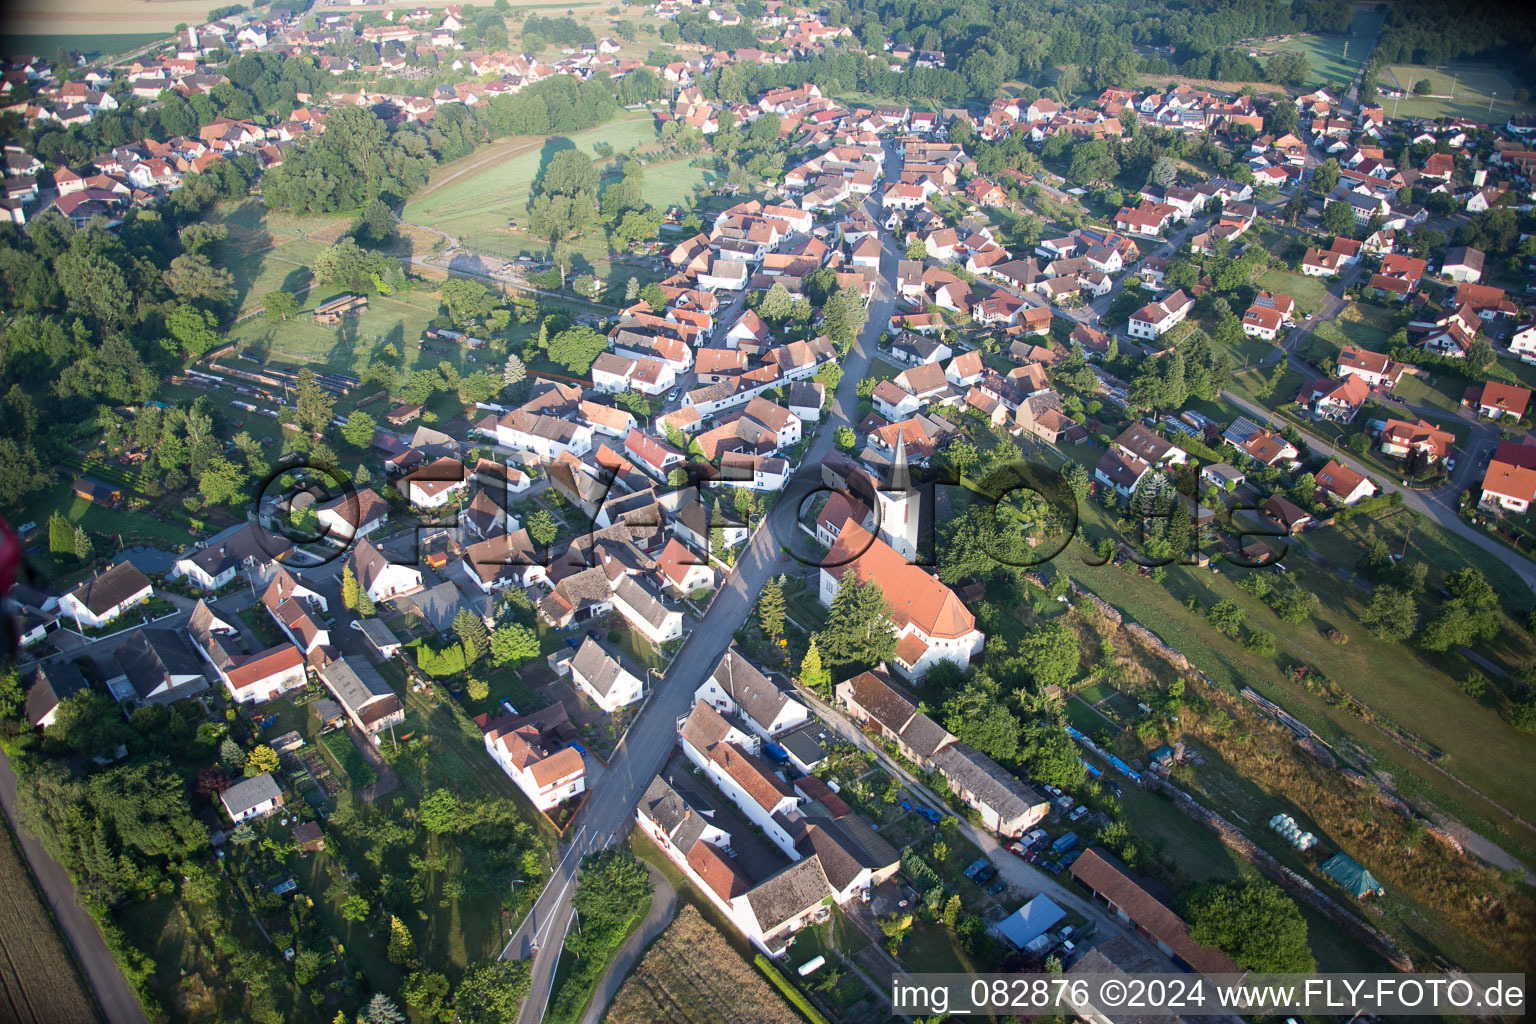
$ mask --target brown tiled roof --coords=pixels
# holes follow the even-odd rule
[[[83,583],[72,592],[72,596],[94,614],[100,615],[152,585],[150,580],[137,568],[125,560],[112,566],[100,575]]]
[[[727,741],[716,745],[709,756],[766,811],[772,811],[783,798],[795,796],[788,786],[781,780],[764,761],[745,751],[732,742]]]
[[[696,840],[687,854],[687,863],[716,895],[727,902],[745,893],[751,888],[749,879],[733,862],[729,857],[716,847],[702,840]]]
[[[1141,883],[1095,848],[1090,848],[1075,860],[1070,868],[1073,877],[1126,912],[1138,927],[1169,948],[1182,960],[1200,973],[1241,973],[1240,968],[1222,952],[1196,943],[1190,936],[1187,924],[1172,910],[1146,890]]]

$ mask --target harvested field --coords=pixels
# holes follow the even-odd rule
[[[129,0],[125,3],[120,0],[23,0],[8,12],[7,32],[16,34],[105,33],[169,33],[179,24],[198,24],[204,21],[208,12],[218,6],[217,0]]]
[[[0,882],[8,896],[0,902],[0,1019],[26,1024],[48,1024],[55,1021],[87,1022],[100,1020],[95,1002],[87,991],[73,961],[22,860],[8,822],[0,842]]]
[[[675,921],[652,946],[620,990],[604,1018],[605,1024],[801,1024],[798,1015],[702,916],[693,905],[683,905]]]

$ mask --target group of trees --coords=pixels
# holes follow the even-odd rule
[[[154,210],[131,211],[117,233],[93,226],[79,231],[55,212],[35,217],[25,232],[10,223],[0,227],[0,300],[12,314],[0,327],[0,504],[13,509],[53,480],[51,466],[68,462],[76,443],[108,424],[113,406],[136,406],[156,396],[161,376],[179,368],[187,355],[198,355],[216,343],[216,323],[230,308],[232,278],[201,250],[221,233],[211,226],[181,228],[213,200],[244,192],[248,181],[232,168],[218,175],[188,175],[182,188]],[[138,430],[148,444],[156,440],[149,429]]]
[[[268,206],[322,212],[359,209],[377,198],[392,206],[403,202],[421,186],[435,164],[459,158],[485,142],[513,135],[569,134],[605,122],[617,113],[621,104],[659,98],[664,91],[658,78],[638,71],[616,84],[603,75],[582,83],[567,75],[557,75],[513,94],[505,94],[473,107],[452,103],[441,108],[429,125],[413,123],[393,129],[367,108],[342,107],[333,112],[319,138],[286,156],[283,164],[269,170],[263,178],[263,195]]]

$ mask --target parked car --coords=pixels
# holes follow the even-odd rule
[[[1012,853],[1021,858],[1025,858],[1028,852],[1028,848],[1019,840],[1015,840],[1007,844],[1007,849]]]
[[[918,813],[935,825],[939,824],[943,816],[933,809],[925,806],[918,807]]]
[[[1090,809],[1085,805],[1079,805],[1069,814],[1069,821],[1076,822],[1088,814]]]
[[[988,887],[986,891],[992,895],[996,895],[1004,891],[1006,884],[1003,880],[998,880]]]
[[[1053,876],[1059,874],[1063,869],[1061,863],[1053,859],[1045,861],[1041,864],[1041,868]]]
[[[985,857],[979,858],[968,866],[963,873],[965,877],[974,880],[978,873],[990,864]]]
[[[1037,828],[1026,834],[1023,839],[1026,846],[1032,846],[1038,844],[1048,836],[1046,829]]]

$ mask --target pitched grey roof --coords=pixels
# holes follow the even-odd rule
[[[647,622],[654,627],[659,627],[669,613],[665,605],[630,576],[624,575],[614,588],[614,595],[621,599]]]
[[[930,759],[951,738],[951,734],[926,714],[920,713],[914,715],[899,735],[902,741],[921,758]]]
[[[269,533],[254,524],[248,523],[216,542],[209,544],[199,549],[190,556],[190,560],[211,577],[215,577],[232,567],[236,567],[247,559],[268,561],[292,549],[293,545],[281,537]]]
[[[129,636],[114,652],[113,657],[139,697],[146,698],[158,687],[169,682],[171,676],[202,676],[202,662],[183,632],[166,629],[139,629]]]
[[[252,809],[269,800],[276,800],[280,795],[280,789],[270,773],[264,773],[242,781],[232,786],[221,794],[221,799],[232,817]]]
[[[745,897],[760,928],[766,934],[815,905],[832,892],[819,857],[812,857],[793,864],[748,892]]]
[[[932,758],[940,771],[974,796],[975,800],[992,809],[1003,820],[1012,819],[1044,804],[1043,798],[1031,788],[986,755],[961,742],[955,742],[939,750]]]
[[[25,699],[25,709],[28,720],[35,726],[62,701],[75,693],[88,689],[89,683],[73,662],[61,661],[39,665],[28,686]]]
[[[572,672],[579,675],[594,691],[606,696],[620,676],[627,673],[616,657],[593,638],[587,637],[577,651],[570,664]]]
[[[363,663],[358,664],[364,670],[360,673],[347,660],[339,659],[322,668],[320,675],[344,706],[356,714],[373,702],[386,698],[394,698],[398,703],[398,697],[381,676]]]
[[[750,662],[733,643],[722,656],[711,676],[737,704],[745,715],[767,729],[791,698]]]
[[[120,604],[151,585],[151,581],[138,569],[125,560],[115,564],[98,576],[86,581],[72,591],[72,596],[94,614],[99,615]]]
[[[706,808],[695,808],[688,797],[676,790],[658,775],[652,781],[640,801],[640,810],[666,833],[677,848],[685,853],[690,850],[704,830],[708,822],[703,812]]]
[[[847,888],[864,869],[882,866],[867,861],[868,855],[835,824],[829,820],[819,820],[809,824],[796,848],[805,856],[814,856],[820,860],[824,875],[835,891],[840,892]]]

